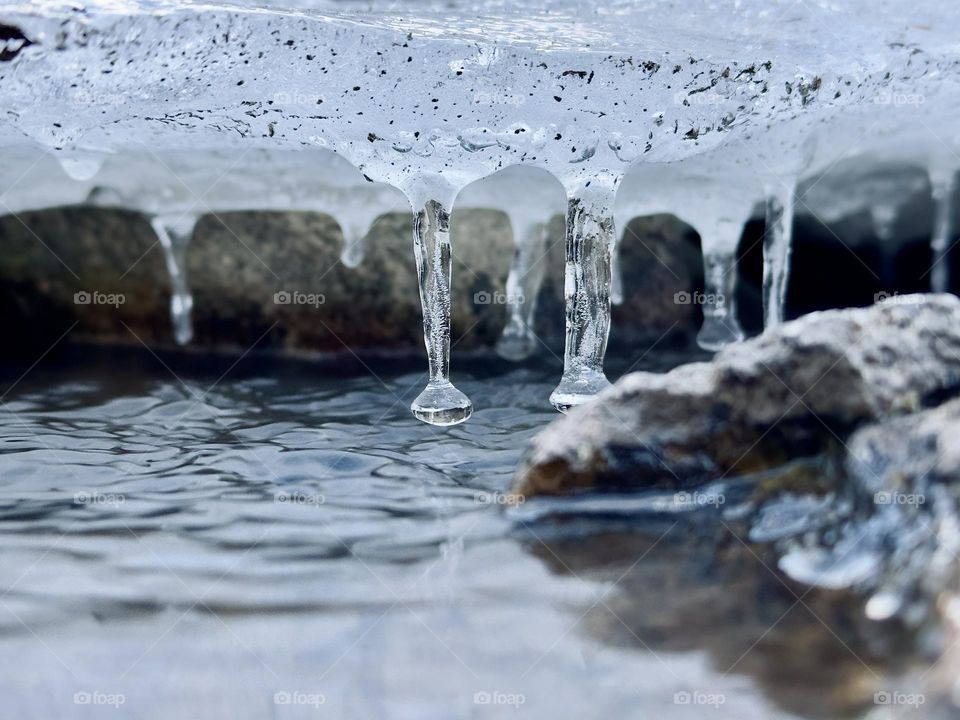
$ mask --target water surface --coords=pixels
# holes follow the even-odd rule
[[[476,415],[465,425],[440,430],[415,421],[406,408],[425,382],[419,365],[387,360],[318,365],[251,357],[199,363],[191,358],[86,350],[8,372],[0,412],[0,658],[0,692],[10,717],[132,717],[275,718],[298,717],[432,719],[504,717],[780,718],[847,714],[865,699],[857,691],[872,663],[842,617],[821,622],[796,606],[774,573],[744,552],[724,562],[716,550],[717,524],[695,513],[657,512],[624,502],[556,520],[536,502],[504,514],[501,496],[529,438],[555,416],[546,400],[560,373],[552,360],[519,369],[485,361],[458,363],[457,384],[475,401]],[[665,367],[678,357],[646,357],[644,367]],[[831,657],[829,674],[817,658]]]

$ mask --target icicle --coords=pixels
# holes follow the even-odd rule
[[[345,267],[356,268],[361,264],[365,255],[366,247],[366,238],[376,220],[376,216],[369,217],[357,217],[350,220],[341,222],[344,241],[344,246],[341,252],[340,259]]]
[[[61,154],[57,155],[59,163],[64,172],[72,179],[81,182],[89,180],[96,176],[103,164],[103,157],[98,155],[80,154],[72,153],[70,154]]]
[[[344,242],[344,246],[341,252],[340,259],[341,263],[347,267],[352,268],[356,268],[362,263],[365,253],[365,246],[364,239],[370,226],[361,227],[356,224],[348,224],[342,226]]]
[[[897,208],[891,203],[875,204],[871,209],[871,216],[874,232],[880,243],[880,281],[883,288],[893,288],[896,284],[896,265],[892,251],[893,241],[895,235],[897,215]]]
[[[94,186],[88,195],[86,202],[94,206],[119,208],[124,207],[126,200],[120,192],[116,188],[109,186]]]
[[[496,347],[498,354],[507,360],[520,361],[532,355],[538,344],[533,328],[537,300],[545,269],[544,256],[548,227],[547,223],[534,222],[523,225],[515,218],[510,218],[516,239],[515,253],[507,281],[507,321]]]
[[[706,350],[715,351],[728,344],[742,340],[744,335],[736,316],[736,303],[735,299],[737,272],[736,256],[742,225],[724,217],[710,226],[700,228],[705,276],[705,290],[702,308],[704,318],[703,325],[697,337],[698,346]]]
[[[439,177],[427,180],[419,179],[406,189],[414,214],[414,243],[423,316],[424,334],[429,366],[429,382],[410,407],[415,417],[432,425],[448,426],[463,422],[471,416],[473,407],[469,398],[452,385],[449,379],[451,308],[451,247],[449,237],[449,210],[458,191]]]
[[[612,250],[611,265],[610,301],[613,305],[619,305],[623,303],[624,299],[624,292],[621,265],[621,250],[623,239],[622,237],[616,241]],[[626,223],[621,226],[626,233]]]
[[[193,337],[192,316],[193,299],[189,289],[186,274],[186,251],[198,217],[192,214],[150,216],[150,222],[163,249],[171,283],[170,312],[175,341],[182,346],[189,343]]]
[[[947,169],[931,169],[930,174],[933,198],[936,205],[936,211],[934,229],[931,241],[932,258],[930,287],[933,292],[947,292],[950,284],[950,275],[947,255],[952,237],[953,202],[956,190],[956,173],[954,168]]]
[[[783,323],[787,287],[789,276],[789,266],[792,244],[795,192],[795,182],[791,181],[784,185],[777,185],[769,190],[766,202],[766,224],[763,248],[763,276],[762,285],[764,324],[765,329]]]
[[[568,188],[568,205],[566,223],[566,264],[565,277],[566,333],[563,377],[550,397],[550,402],[559,410],[564,411],[587,400],[610,384],[602,370],[610,323],[610,257],[615,238],[613,211],[615,183],[602,184],[602,179],[596,179],[572,192]]]

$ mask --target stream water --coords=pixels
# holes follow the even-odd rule
[[[824,613],[810,596],[798,610],[780,580],[754,556],[716,551],[717,522],[699,521],[697,511],[630,515],[630,502],[596,513],[586,506],[566,520],[550,520],[561,505],[530,502],[504,513],[502,493],[530,436],[555,416],[546,399],[555,385],[559,360],[517,369],[486,359],[462,363],[454,379],[477,404],[472,422],[445,430],[413,421],[407,407],[425,383],[420,364],[380,359],[322,365],[258,358],[194,361],[189,356],[81,350],[31,369],[8,369],[0,402],[0,694],[8,717],[267,718],[303,717],[432,719],[504,717],[770,718],[851,716],[873,704],[864,679],[878,673],[852,625]],[[680,360],[651,353],[641,366],[661,369]],[[612,380],[628,368],[615,360],[606,367]]]

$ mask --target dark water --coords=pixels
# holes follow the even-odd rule
[[[664,509],[649,497],[601,503],[529,503],[504,514],[502,493],[529,438],[555,415],[546,400],[559,374],[552,362],[518,370],[479,359],[453,375],[478,408],[471,422],[448,430],[418,424],[406,409],[425,381],[419,363],[351,362],[350,367],[246,359],[198,364],[190,358],[75,350],[71,357],[8,371],[0,411],[0,659],[0,692],[6,717],[267,718],[299,717],[432,719],[506,717],[768,718],[857,716],[872,707],[872,694],[893,671],[890,648],[874,648],[843,604],[820,604],[816,593],[797,605],[795,593],[715,515]],[[643,365],[665,367],[679,358],[651,357]]]

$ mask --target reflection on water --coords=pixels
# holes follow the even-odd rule
[[[612,514],[572,501],[554,501],[547,516],[533,503],[505,516],[498,503],[528,438],[554,416],[546,400],[556,381],[557,366],[512,369],[478,363],[456,383],[478,402],[472,421],[448,430],[412,421],[406,406],[423,385],[423,376],[389,360],[349,369],[247,359],[189,371],[185,359],[89,352],[87,359],[43,363],[17,382],[23,368],[10,371],[0,407],[0,654],[5,660],[0,690],[10,717],[95,717],[122,704],[123,716],[228,718],[305,717],[367,718],[552,717],[782,718],[852,716],[866,711],[879,680],[909,665],[900,637],[866,626],[855,602],[789,585],[764,564],[759,546],[742,544],[749,531],[714,513],[619,503]]]

